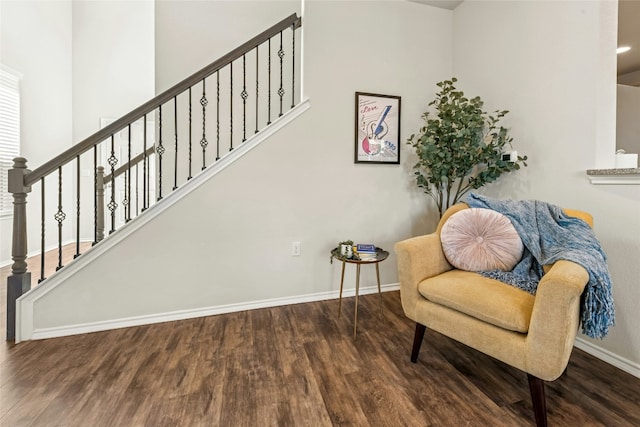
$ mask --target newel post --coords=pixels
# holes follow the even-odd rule
[[[31,192],[31,186],[25,186],[25,175],[31,172],[26,166],[27,160],[21,157],[14,158],[13,168],[8,171],[8,191],[13,194],[13,221],[12,244],[12,273],[7,280],[7,340],[15,340],[16,300],[31,288],[31,273],[27,271],[27,220],[26,213],[27,193]]]

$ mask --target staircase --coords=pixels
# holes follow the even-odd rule
[[[230,164],[303,111],[308,104],[300,101],[300,55],[296,49],[296,32],[301,26],[301,18],[294,13],[263,32],[129,113],[32,171],[28,170],[26,158],[16,158],[9,174],[9,190],[14,199],[12,250],[12,271],[7,280],[7,340],[16,340],[16,300],[31,290],[31,274],[38,274],[38,283],[46,281],[44,252],[54,244],[58,252],[56,271],[64,270],[62,251],[65,236],[71,232],[75,245],[75,258],[82,258],[81,243],[90,239],[92,246],[85,254],[95,253],[115,236],[123,240],[131,224],[142,224]],[[40,268],[32,272],[27,269],[27,235],[40,233]],[[30,205],[37,204],[40,212],[40,227],[29,226],[26,207],[27,199]],[[88,170],[93,175],[92,186],[81,185]]]

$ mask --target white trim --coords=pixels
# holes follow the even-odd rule
[[[583,338],[577,337],[575,343],[575,347],[605,362],[630,374],[640,379],[640,363],[637,363],[617,355],[608,350],[602,348]]]
[[[640,185],[640,174],[635,174],[631,175],[588,175],[591,184],[596,185]]]
[[[34,328],[30,339],[44,339],[81,334],[152,324],[196,318],[236,312],[250,310],[327,300],[339,298],[339,290],[297,296],[276,298],[247,302],[200,308],[126,318],[75,325],[38,329]],[[376,285],[360,288],[359,295],[373,294],[379,292]],[[382,292],[386,292],[399,290],[399,283],[380,286]],[[355,288],[343,290],[343,298],[355,296]]]
[[[308,97],[295,107],[273,121],[270,126],[249,138],[242,144],[200,173],[192,178],[188,183],[175,190],[168,196],[149,207],[144,215],[140,215],[118,229],[107,238],[96,245],[80,257],[50,277],[40,285],[23,294],[16,302],[16,329],[15,334],[16,342],[32,339],[34,331],[33,306],[36,301],[54,289],[65,280],[83,269],[94,260],[114,247],[122,241],[205,183],[210,179],[288,124],[310,108],[310,102]]]

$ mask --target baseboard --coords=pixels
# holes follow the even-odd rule
[[[339,298],[339,290],[296,296],[268,299],[255,301],[185,310],[141,316],[67,326],[38,329],[34,328],[33,333],[30,339],[37,340],[110,330],[122,328],[175,321],[249,310],[320,301]],[[378,292],[377,286],[361,287],[359,294],[364,295]],[[381,286],[381,291],[386,292],[399,290],[399,283]],[[355,297],[355,288],[343,290],[343,297]]]
[[[575,342],[575,347],[576,347],[597,358],[630,374],[640,379],[640,364],[619,356],[588,341],[582,338],[578,337]]]

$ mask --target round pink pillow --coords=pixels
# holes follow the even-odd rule
[[[444,254],[451,265],[458,269],[469,271],[482,271],[495,270],[510,271],[522,258],[524,246],[520,237],[510,221],[505,215],[493,210],[481,208],[469,208],[457,212],[450,217],[442,227],[440,237]]]

